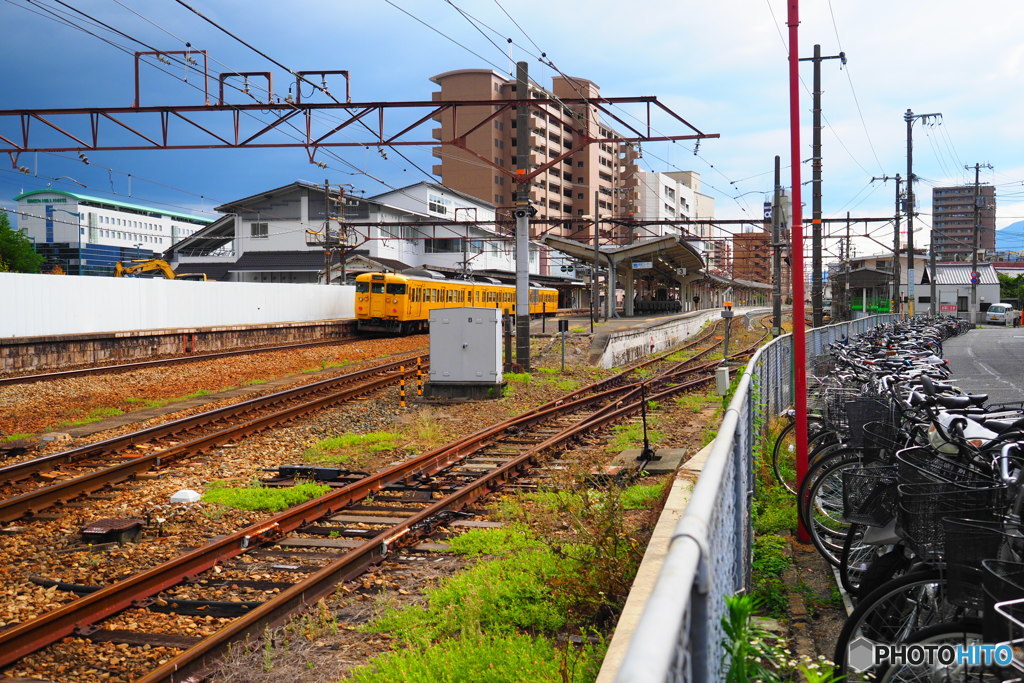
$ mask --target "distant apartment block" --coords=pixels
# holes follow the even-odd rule
[[[938,261],[971,261],[975,215],[976,189],[974,185],[952,187],[935,187],[932,192],[932,239]],[[994,251],[996,242],[995,235],[996,201],[994,186],[981,185],[978,190],[978,247],[979,251]]]
[[[738,233],[733,236],[733,263],[732,278],[764,283],[771,283],[771,271],[770,266],[771,246],[770,233],[764,231],[747,233]]]
[[[569,219],[582,216],[627,217],[635,211],[638,151],[630,143],[589,143],[535,178],[529,185],[530,200],[540,217]],[[601,121],[596,110],[591,106],[550,104],[531,109],[529,138],[530,168],[536,168],[572,149],[584,136],[592,138],[614,137],[615,133]],[[485,164],[476,156],[462,149],[447,145],[435,147],[432,153],[441,161],[432,168],[445,186],[497,205],[499,215],[507,215],[514,202],[517,187],[510,178]],[[435,101],[492,100],[501,101],[515,98],[515,81],[489,69],[467,69],[445,72],[430,79],[441,88],[432,94]],[[465,136],[467,148],[503,168],[515,170],[518,149],[515,111],[509,110]],[[532,97],[591,98],[600,96],[599,87],[588,79],[554,77],[551,92],[532,88]],[[589,222],[557,225],[552,228],[540,223],[531,225],[531,237],[548,230],[555,235],[588,241],[594,235]],[[458,108],[458,128],[460,132],[469,130],[492,114],[492,106]],[[602,228],[602,243],[626,243],[629,229],[606,223]],[[435,117],[440,127],[433,131],[434,139],[450,139],[453,134],[453,114],[450,110]]]

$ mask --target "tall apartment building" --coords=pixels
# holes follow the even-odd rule
[[[771,283],[771,268],[770,264],[771,250],[771,244],[770,233],[766,231],[735,234],[732,239],[733,251],[733,265],[732,276],[736,279],[767,283]]]
[[[951,187],[935,187],[932,192],[932,239],[938,260],[949,261],[971,261],[975,215],[976,188],[978,192],[979,219],[978,250],[995,251],[995,233],[996,199],[994,186],[983,185],[977,188],[973,185]]]
[[[627,217],[633,212],[637,186],[636,149],[631,144],[603,142],[587,145],[539,175],[529,184],[530,200],[541,218],[570,218],[598,213],[602,216]],[[433,147],[433,155],[441,160],[432,169],[445,186],[495,204],[500,210],[512,208],[517,187],[508,177],[482,162],[477,154],[510,171],[516,169],[517,149],[516,112],[510,109],[466,135],[464,144],[474,153],[449,145]],[[594,138],[615,137],[615,133],[601,121],[595,108],[585,105],[551,105],[530,108],[530,168],[534,169],[572,149],[583,136]],[[466,69],[443,73],[430,78],[441,89],[433,94],[434,101],[492,100],[498,102],[515,98],[515,80],[488,69]],[[443,112],[434,118],[441,125],[432,132],[435,139],[452,139],[453,119],[457,120],[459,133],[470,130],[493,114],[492,106],[459,107],[456,117],[453,111]],[[599,87],[588,79],[554,77],[551,92],[532,87],[530,96],[541,98],[594,98],[600,95]],[[586,241],[592,237],[590,225],[549,227],[535,222],[531,228],[532,237],[548,230],[552,234]],[[626,243],[629,229],[607,224],[602,229],[602,243]]]

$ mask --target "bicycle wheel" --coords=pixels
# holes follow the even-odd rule
[[[859,644],[890,644],[904,641],[912,634],[934,624],[956,621],[962,617],[962,609],[944,600],[945,580],[937,569],[927,569],[907,574],[888,582],[863,598],[846,622],[837,641],[834,657],[837,676],[847,676],[846,681],[860,680],[864,673],[854,671],[849,662],[850,643],[855,641]]]
[[[882,683],[931,683],[938,681],[953,683],[979,683],[983,681],[998,681],[1003,679],[981,665],[954,665],[944,666],[938,662],[931,664],[909,665],[882,665],[876,673],[876,680]],[[926,645],[971,645],[983,643],[982,622],[971,620],[934,624],[909,635],[905,642]]]
[[[835,454],[827,460],[816,465],[814,478],[808,477],[809,486],[800,492],[806,491],[806,498],[800,498],[805,516],[805,523],[812,542],[825,559],[834,566],[839,566],[842,552],[851,525],[843,517],[844,508],[843,495],[843,471],[854,468],[859,469],[864,465],[863,453],[856,449],[847,449]]]
[[[798,489],[798,484],[796,472],[796,422],[791,422],[781,431],[774,444],[772,454],[772,467],[776,480],[789,491],[795,494]],[[808,449],[810,453],[812,444],[817,439],[835,438],[833,434],[825,430],[823,421],[818,418],[809,418],[808,427],[810,433]]]

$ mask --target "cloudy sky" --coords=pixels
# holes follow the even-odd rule
[[[782,156],[784,185],[790,182],[786,6],[783,0],[720,0],[713,2],[638,0],[628,3],[599,0],[401,0],[250,2],[211,0],[0,0],[0,20],[8,29],[0,46],[0,80],[5,86],[0,110],[131,105],[134,93],[132,52],[140,50],[206,49],[212,72],[273,71],[276,93],[286,95],[289,77],[267,57],[292,70],[349,69],[353,102],[429,100],[433,74],[464,68],[509,69],[508,38],[512,38],[512,59],[529,61],[532,77],[546,87],[556,72],[537,59],[542,52],[564,73],[594,80],[608,96],[655,95],[704,132],[722,135],[699,145],[664,143],[644,144],[644,170],[697,170],[723,218],[758,217],[772,183],[773,155]],[[1024,218],[1024,129],[1019,122],[1024,64],[1024,4],[1018,0],[990,0],[974,4],[944,0],[804,0],[802,9],[800,56],[810,56],[816,42],[825,56],[846,52],[847,67],[834,60],[823,62],[823,203],[825,216],[890,216],[894,208],[894,186],[871,178],[906,173],[905,111],[942,114],[941,125],[914,124],[914,159],[922,227],[918,239],[926,243],[932,186],[974,181],[965,165],[992,163],[980,179],[997,187],[999,228]],[[298,179],[352,184],[369,195],[423,180],[435,160],[425,148],[404,148],[408,162],[390,150],[347,148],[319,159],[328,169],[311,165],[304,150],[89,152],[87,165],[73,153],[24,155],[17,161],[29,174],[0,163],[0,207],[20,192],[46,186],[207,214],[213,206]],[[197,73],[175,64],[142,67],[142,104],[202,104]],[[811,64],[801,65],[802,161],[811,158]],[[656,128],[667,134],[686,133],[682,126],[660,119]],[[891,243],[891,225],[872,233],[882,243]],[[251,48],[197,16],[190,7],[217,23]],[[857,251],[879,250],[862,238]],[[9,123],[0,125],[0,136],[14,133]],[[341,81],[330,82],[333,93],[341,93]]]

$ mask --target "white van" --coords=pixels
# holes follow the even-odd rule
[[[991,304],[984,315],[984,321],[992,323],[999,323],[1005,325],[1013,324],[1014,321],[1019,313],[1015,312],[1012,304],[1001,303]]]

